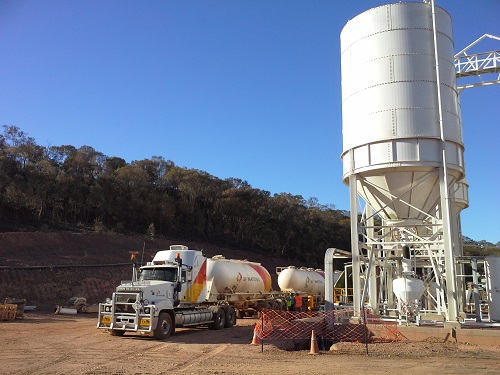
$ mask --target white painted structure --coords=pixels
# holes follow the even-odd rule
[[[401,2],[376,7],[357,16],[347,23],[341,33],[342,99],[343,123],[343,181],[350,187],[352,248],[355,310],[359,313],[362,305],[367,302],[374,311],[389,311],[397,309],[393,281],[404,276],[420,279],[422,285],[437,284],[436,298],[425,298],[432,303],[425,309],[444,315],[447,321],[458,321],[460,285],[456,282],[457,267],[453,257],[462,255],[459,212],[468,206],[467,185],[465,181],[461,117],[455,73],[451,16],[444,10],[427,2]],[[407,250],[411,269],[409,273],[403,269],[403,248]]]
[[[490,320],[496,321],[500,322],[500,257],[496,256],[487,256],[485,260],[486,275],[487,299],[489,315]]]

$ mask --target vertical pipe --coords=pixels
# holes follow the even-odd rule
[[[345,301],[343,302],[349,302],[349,296],[348,279],[348,271],[347,273],[348,266],[344,265],[344,282],[345,284],[344,289]],[[352,264],[351,266],[351,271],[352,269]]]
[[[324,261],[325,267],[325,310],[328,311],[332,311],[334,307],[334,289],[333,291],[334,283],[334,275],[333,256],[335,252],[336,248],[328,248],[325,253],[325,257]]]
[[[446,141],[444,131],[442,102],[440,82],[440,74],[436,22],[435,7],[434,0],[431,0],[431,6],[433,35],[436,75],[436,79],[438,106],[440,134],[442,149],[442,166],[439,170],[440,192],[441,209],[445,258],[446,281],[447,301],[448,299],[447,321],[458,321],[458,315],[456,277],[453,252],[453,237],[451,231],[449,184],[448,177],[446,151]]]
[[[480,303],[479,293],[478,282],[479,282],[478,277],[478,265],[477,258],[472,258],[471,261],[472,268],[473,284],[473,291],[474,303],[476,315],[476,322],[481,322],[482,320],[482,315]]]

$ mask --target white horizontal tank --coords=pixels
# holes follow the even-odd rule
[[[259,263],[252,262],[241,260],[226,259],[221,256],[216,256],[207,260],[206,277],[210,295],[215,295],[221,293],[260,293],[269,292],[272,287],[271,277],[268,271]]]
[[[310,268],[298,268],[291,266],[284,269],[279,273],[277,282],[280,290],[290,292],[290,291],[306,293],[316,296],[321,296],[325,294],[325,278],[324,271]],[[338,281],[338,274],[335,274],[336,278],[334,282]]]
[[[442,148],[432,21],[431,4],[423,2],[402,2],[375,7],[357,16],[348,22],[341,33],[343,151],[341,156],[343,163],[343,180],[347,184],[350,173],[358,174],[358,192],[385,220],[410,219],[421,219],[434,210],[440,198],[438,173],[428,176],[442,165]],[[451,17],[444,9],[435,6],[443,124],[447,165],[451,185],[461,181],[464,175],[462,128],[456,85]],[[462,184],[457,194],[464,208],[468,204]]]

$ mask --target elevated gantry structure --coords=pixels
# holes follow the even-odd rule
[[[459,52],[455,56],[455,64],[457,81],[461,78],[474,76],[482,78],[483,75],[487,75],[499,73],[498,77],[485,80],[481,79],[479,82],[461,85],[457,83],[457,88],[459,92],[467,88],[496,84],[500,84],[500,50],[485,52],[474,54],[467,54],[467,50],[478,43],[482,40],[488,38],[500,41],[499,37],[488,34],[484,34],[484,35]]]

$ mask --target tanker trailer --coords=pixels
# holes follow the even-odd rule
[[[152,261],[138,269],[134,268],[132,281],[122,281],[111,297],[99,305],[97,328],[107,330],[114,336],[123,336],[126,332],[137,333],[161,339],[169,337],[177,327],[185,327],[205,325],[215,330],[231,327],[236,323],[236,315],[255,313],[265,308],[279,307],[278,303],[280,294],[271,291],[271,281],[269,273],[260,264],[246,261],[227,260],[219,256],[209,260],[198,250],[193,250],[181,245],[171,245],[170,249],[157,252]]]
[[[291,294],[292,299],[298,296],[302,298],[302,310],[311,309],[324,303],[325,287],[325,278],[323,270],[302,267],[301,269],[294,266],[289,266],[287,267],[277,267],[276,272],[278,276],[278,285],[281,291],[282,291],[288,295]]]
[[[223,300],[235,308],[237,317],[241,318],[248,316],[258,315],[264,309],[273,309],[280,310],[285,308],[285,303],[281,293],[272,291],[272,286],[271,277],[269,273],[260,263],[250,262],[246,260],[225,259],[223,256],[219,255],[207,260],[207,287],[206,302],[214,302]]]
[[[301,292],[320,297],[324,297],[325,289],[325,279],[324,272],[325,271],[311,268],[298,268],[293,266],[289,266],[276,272],[278,273],[278,285],[283,292]]]

